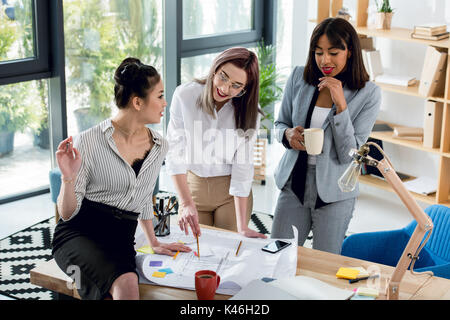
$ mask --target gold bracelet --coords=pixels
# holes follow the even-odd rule
[[[67,178],[61,177],[61,180],[64,182],[62,183],[73,184],[74,179],[72,178]]]

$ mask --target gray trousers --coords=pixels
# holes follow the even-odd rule
[[[303,206],[291,189],[291,177],[282,190],[277,201],[271,233],[271,238],[293,238],[292,224],[298,229],[298,245],[302,247],[311,230],[313,234],[313,249],[325,251],[336,254],[340,254],[343,240],[354,210],[356,199],[353,198],[328,204],[315,210],[317,196],[317,191],[315,175],[316,169],[314,165],[308,165]],[[329,183],[337,183],[336,181],[332,182]]]

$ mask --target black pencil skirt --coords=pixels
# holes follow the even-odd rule
[[[137,225],[138,213],[128,212],[121,216],[117,209],[84,199],[80,210],[77,215],[67,222],[60,219],[55,229],[52,245],[52,254],[59,267],[70,277],[74,280],[79,294],[83,300],[102,300],[109,296],[109,292],[113,283],[120,275],[131,272],[136,273],[136,269],[134,243],[134,237]]]

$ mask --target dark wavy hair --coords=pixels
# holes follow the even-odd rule
[[[114,77],[115,83],[114,91],[116,104],[119,109],[125,109],[129,102],[133,95],[144,99],[153,89],[157,83],[161,80],[161,76],[153,66],[143,64],[138,58],[129,57],[122,61],[118,68],[116,69]]]
[[[310,40],[310,44],[309,53],[303,76],[305,81],[309,84],[315,86],[319,85],[319,80],[323,75],[316,63],[315,56],[315,51],[320,38],[325,34],[333,47],[345,50],[346,47],[352,53],[347,62],[346,68],[337,77],[347,85],[352,90],[360,89],[364,87],[366,82],[370,80],[369,76],[364,66],[359,38],[353,26],[347,20],[340,18],[327,18],[315,27]]]

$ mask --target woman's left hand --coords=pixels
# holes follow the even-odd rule
[[[241,229],[243,230],[238,230],[239,234],[246,236],[244,237],[253,238],[261,238],[266,239],[267,237],[267,236],[263,234],[253,230],[247,227],[248,228]]]
[[[345,98],[341,80],[331,77],[323,77],[319,79],[320,82],[318,86],[319,91],[320,91],[324,88],[328,88],[330,92],[333,103],[336,105],[337,109],[337,113],[339,113],[343,111],[347,108],[347,104]]]
[[[161,254],[170,256],[174,256],[175,255],[177,251],[184,252],[189,252],[193,249],[180,243],[162,243],[160,242],[156,245],[152,245],[152,247],[153,251],[157,254]]]

